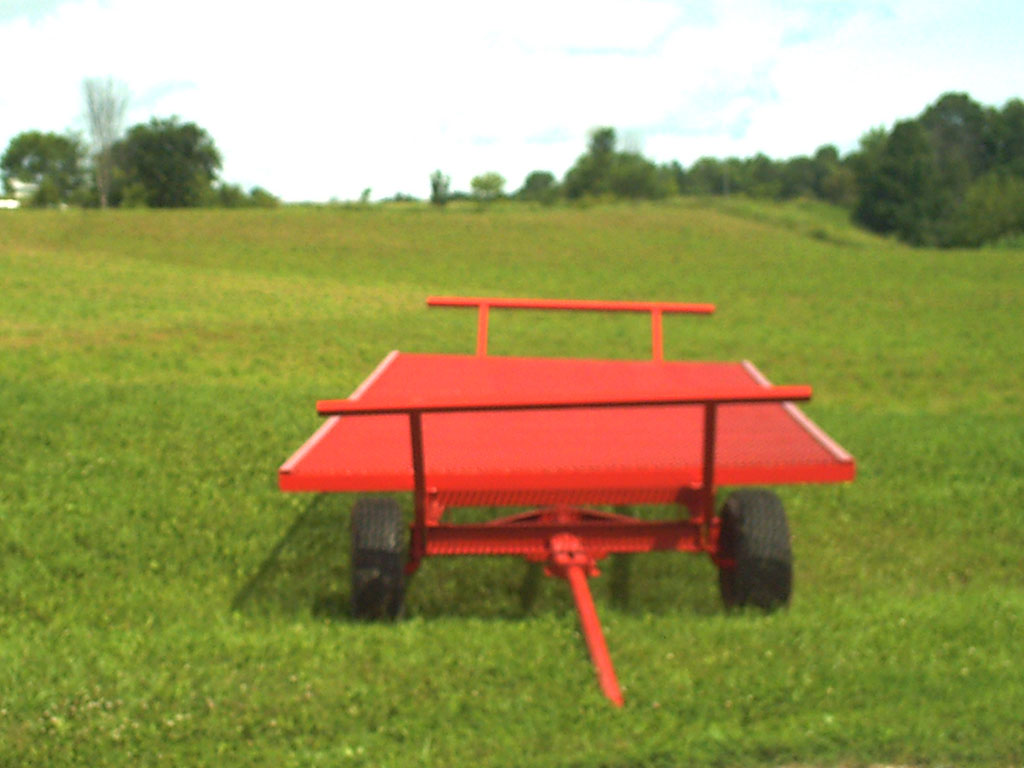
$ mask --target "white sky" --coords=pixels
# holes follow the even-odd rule
[[[88,77],[111,77],[125,84],[131,95],[126,125],[174,115],[207,129],[223,155],[222,179],[245,186],[261,185],[286,200],[354,199],[368,186],[376,199],[400,193],[429,197],[429,175],[437,168],[451,176],[453,189],[468,190],[473,175],[499,171],[512,192],[531,170],[549,170],[560,178],[585,149],[590,128],[607,124],[657,162],[677,160],[687,167],[703,155],[792,157],[831,143],[848,152],[868,129],[916,115],[945,91],[965,91],[982,104],[1001,107],[1009,98],[1024,96],[1024,1],[869,0],[862,1],[771,0],[691,2],[662,0],[518,0],[514,3],[447,0],[408,2],[382,0],[0,0],[0,152],[21,130],[84,131],[82,81]]]

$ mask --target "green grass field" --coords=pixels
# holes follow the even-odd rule
[[[1024,250],[916,251],[851,229],[841,211],[810,204],[775,206],[736,200],[542,209],[519,206],[433,210],[417,206],[259,211],[11,212],[0,221],[0,766],[120,765],[451,766],[1022,765],[1024,754]],[[372,626],[347,619],[349,497],[286,495],[276,490],[276,468],[316,428],[315,399],[347,395],[389,350],[472,352],[474,313],[424,307],[430,293],[713,301],[716,316],[666,318],[666,357],[754,361],[774,382],[815,387],[807,412],[858,458],[858,480],[846,486],[781,487],[795,541],[795,595],[790,609],[770,616],[724,614],[711,562],[686,555],[655,554],[612,562],[592,585],[628,705],[612,709],[596,686],[567,585],[536,575],[517,559],[428,560],[409,588],[407,621]],[[643,357],[650,343],[644,316],[496,313],[491,322],[492,353]]]

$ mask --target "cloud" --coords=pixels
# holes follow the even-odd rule
[[[197,90],[200,86],[194,81],[186,81],[170,80],[172,81],[159,82],[148,88],[141,94],[133,95],[131,99],[134,108],[138,110],[151,110],[166,102],[171,97],[185,92]]]
[[[18,19],[25,19],[31,22],[38,22],[52,14],[61,6],[74,0],[5,0],[0,7],[0,25]]]

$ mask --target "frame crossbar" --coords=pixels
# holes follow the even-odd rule
[[[514,309],[598,311],[607,312],[649,312],[651,317],[652,359],[659,362],[664,359],[663,346],[662,315],[666,313],[711,314],[715,308],[714,304],[647,301],[618,301],[539,299],[488,297],[434,297],[427,298],[427,306],[448,307],[476,307],[478,311],[477,341],[476,354],[484,357],[487,353],[489,308]]]

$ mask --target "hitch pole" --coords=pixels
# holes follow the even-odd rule
[[[585,567],[579,564],[572,564],[565,567],[565,575],[570,584],[580,619],[583,632],[598,678],[599,683],[606,697],[617,707],[622,707],[624,702],[589,587]]]

